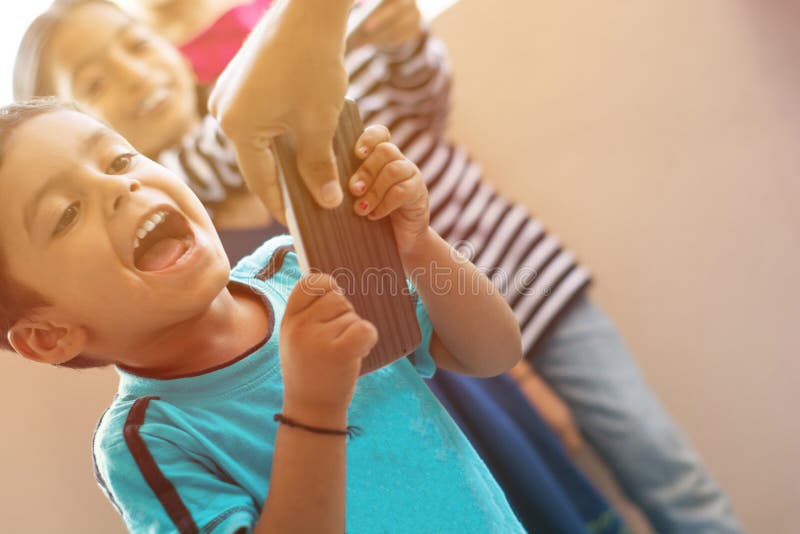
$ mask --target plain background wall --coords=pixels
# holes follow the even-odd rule
[[[616,321],[655,390],[701,452],[715,477],[728,488],[737,511],[752,533],[782,533],[797,529],[793,517],[800,506],[800,418],[794,412],[800,398],[800,218],[800,6],[797,2],[726,0],[564,1],[514,0],[503,2],[464,0],[435,24],[450,46],[456,75],[453,135],[469,147],[491,179],[506,195],[530,206],[597,275],[592,294]]]
[[[651,384],[703,454],[711,471],[729,490],[738,513],[752,533],[791,532],[800,498],[800,421],[793,409],[800,396],[800,291],[794,277],[800,265],[800,216],[795,206],[800,198],[800,17],[789,1],[706,0],[561,2],[464,0],[435,23],[450,45],[457,75],[453,132],[484,165],[487,176],[507,195],[525,203],[574,249],[597,276],[592,295],[615,317]],[[121,523],[92,480],[89,444],[95,421],[114,394],[114,371],[74,372],[44,368],[2,354],[0,400],[2,479],[0,490],[3,532],[122,532]]]

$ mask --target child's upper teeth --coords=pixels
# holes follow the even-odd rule
[[[140,240],[144,239],[146,235],[165,219],[166,215],[164,211],[158,211],[152,215],[149,219],[145,220],[140,228],[137,229],[136,233],[136,237],[134,241],[134,249],[140,245]]]

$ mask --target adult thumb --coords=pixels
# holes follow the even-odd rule
[[[331,209],[337,207],[342,201],[343,195],[338,176],[336,161],[332,145],[333,130],[324,132],[317,131],[296,135],[295,138],[298,170],[312,196],[320,206]]]

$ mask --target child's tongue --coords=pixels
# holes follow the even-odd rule
[[[160,240],[150,247],[137,262],[137,268],[143,271],[160,271],[176,263],[179,258],[187,251],[188,247],[182,240],[171,237],[167,237]]]

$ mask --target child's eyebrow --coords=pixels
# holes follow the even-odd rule
[[[24,208],[24,225],[29,238],[31,238],[31,227],[34,219],[39,209],[41,202],[48,194],[52,190],[56,188],[69,177],[69,171],[59,171],[48,177]],[[95,144],[101,139],[110,135],[114,135],[116,133],[104,126],[101,126],[96,129],[79,144],[78,152],[82,158],[86,156]]]

